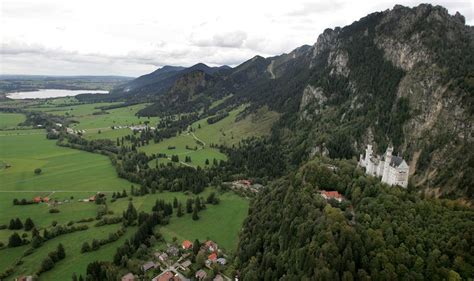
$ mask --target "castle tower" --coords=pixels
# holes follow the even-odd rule
[[[385,154],[383,174],[382,177],[382,182],[388,183],[391,184],[387,181],[389,180],[390,166],[390,165],[392,158],[393,147],[388,147]]]
[[[373,151],[372,150],[372,145],[367,145],[365,156],[365,161],[366,165],[368,164],[372,156]]]

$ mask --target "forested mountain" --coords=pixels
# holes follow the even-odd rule
[[[139,113],[143,115],[158,115],[164,112],[189,112],[199,109],[207,110],[212,102],[231,95],[218,109],[223,109],[245,103],[251,104],[247,113],[265,105],[283,114],[281,119],[274,129],[274,138],[289,147],[290,159],[296,166],[317,154],[327,155],[333,158],[346,158],[357,157],[368,143],[374,144],[377,152],[382,153],[390,143],[395,149],[395,153],[407,159],[414,184],[429,187],[437,193],[451,196],[474,195],[473,115],[474,111],[474,28],[465,24],[464,17],[458,13],[452,17],[444,7],[423,4],[413,8],[397,6],[390,10],[371,14],[345,27],[325,30],[313,46],[302,46],[288,54],[267,58],[257,56],[234,68],[210,68],[202,64],[186,69],[166,67],[151,74],[140,77],[114,92],[126,92],[127,87],[139,84],[144,86],[131,91],[134,95],[153,96],[154,104]]]
[[[388,188],[375,179],[365,177],[355,162],[324,160],[310,161],[296,172],[272,184],[254,202],[241,232],[237,263],[240,269],[241,280],[247,281],[260,280],[470,280],[474,274],[473,237],[474,217],[471,209],[449,201],[429,200],[420,199],[418,193],[402,191],[396,188]],[[340,203],[334,200],[325,201],[317,192],[324,189],[334,189],[344,194],[347,200]]]

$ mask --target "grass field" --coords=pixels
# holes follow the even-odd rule
[[[23,222],[30,217],[38,228],[50,227],[54,221],[62,225],[85,218],[94,218],[97,213],[98,205],[87,202],[78,202],[78,199],[87,198],[99,191],[105,191],[109,198],[108,205],[114,216],[119,215],[125,210],[129,201],[125,198],[110,203],[110,192],[126,190],[130,193],[131,182],[118,178],[108,158],[100,155],[58,146],[55,141],[46,139],[44,130],[31,130],[12,131],[0,130],[0,162],[11,166],[0,170],[0,225],[9,224],[10,219],[19,217]],[[217,205],[207,205],[207,209],[200,212],[198,221],[193,221],[189,213],[180,218],[173,214],[169,224],[158,229],[169,242],[175,237],[180,241],[184,239],[201,240],[212,239],[229,252],[235,251],[238,239],[238,234],[248,211],[248,201],[231,192],[217,194],[222,202]],[[38,269],[43,258],[61,242],[66,248],[66,259],[60,262],[50,271],[42,275],[40,280],[69,280],[73,272],[84,273],[87,264],[94,260],[111,260],[115,251],[116,247],[135,232],[135,228],[128,228],[126,235],[119,240],[102,247],[99,251],[85,254],[79,253],[82,242],[106,237],[111,232],[116,231],[119,225],[95,227],[91,221],[89,230],[63,235],[48,241],[41,247],[22,259],[22,263],[16,266],[14,273],[6,280],[13,280],[21,274],[30,274]],[[92,115],[98,105],[73,105],[65,107],[55,105],[69,102],[74,103],[74,99],[54,102],[35,108],[54,114],[66,114],[69,107],[73,107],[75,118],[82,122],[76,127],[86,129],[86,138],[115,138],[130,133],[130,129],[108,130],[111,125],[130,125],[147,120],[143,118],[139,119],[133,114],[145,105],[109,110],[110,114],[102,115]],[[178,154],[183,162],[185,154],[192,156],[192,165],[203,165],[206,158],[225,159],[225,155],[209,147],[209,141],[213,141],[217,138],[206,134],[219,133],[226,126],[232,126],[231,122],[225,119],[212,125],[202,124],[202,128],[196,130],[195,135],[185,134],[166,140],[159,144],[153,144],[140,148],[149,153],[165,152],[169,155]],[[169,202],[175,197],[184,204],[187,198],[196,196],[191,194],[164,192],[140,197],[134,197],[133,202],[138,211],[149,212],[157,199],[163,199]],[[13,265],[30,246],[0,249],[0,272]],[[36,196],[47,196],[62,203],[55,207],[61,212],[53,214],[49,213],[50,206],[44,203],[31,205],[17,206],[12,204],[13,199],[31,199]],[[14,231],[5,229],[0,231],[0,242],[7,243],[9,237]],[[186,150],[185,145],[203,147],[197,144],[195,137],[206,143],[201,150]],[[1,122],[13,124],[16,117],[8,114]],[[215,189],[209,187],[198,196],[205,198]],[[37,168],[42,168],[42,173],[36,176],[33,171]],[[168,145],[176,146],[175,150],[168,150]],[[107,127],[98,134],[97,130],[103,126]],[[157,118],[152,118],[153,122],[158,122]],[[24,230],[17,233],[24,234]]]
[[[6,113],[0,112],[0,130],[15,128],[19,125],[18,124],[26,120],[26,119],[25,115],[17,113]]]
[[[217,195],[221,201],[219,205],[207,205],[207,209],[200,212],[198,221],[193,221],[190,213],[178,218],[174,212],[169,225],[158,227],[167,242],[171,242],[175,236],[179,241],[186,239],[193,240],[197,238],[201,241],[208,239],[215,241],[228,252],[235,251],[237,244],[239,231],[248,211],[248,201],[230,192]],[[38,268],[42,259],[61,242],[66,248],[67,258],[59,263],[49,272],[41,276],[40,280],[68,280],[73,272],[84,272],[88,263],[93,260],[110,260],[115,252],[115,248],[123,242],[124,237],[119,240],[106,246],[95,252],[84,254],[79,253],[83,241],[90,241],[94,238],[99,239],[107,237],[108,233],[116,231],[120,225],[112,225],[100,227],[92,226],[96,222],[91,222],[88,230],[64,235],[50,240],[32,254],[23,258],[23,264],[17,267],[13,276],[30,273]],[[13,206],[11,202],[13,198],[21,198],[22,193],[11,193],[7,194],[0,194],[0,223],[7,223],[10,218],[19,216],[23,222],[25,217],[30,217],[38,227],[49,227],[53,221],[63,224],[83,218],[95,217],[97,205],[93,203],[78,202],[74,200],[70,203],[59,205],[60,213],[52,214],[47,212],[48,208],[46,204],[19,206]],[[137,210],[149,212],[157,199],[163,199],[168,202],[172,202],[175,197],[184,204],[187,198],[192,198],[196,195],[172,192],[164,192],[140,197],[133,197],[133,203]],[[17,248],[7,248],[0,251],[0,272],[9,266],[27,250],[29,246],[22,246]],[[125,197],[107,205],[116,214],[121,214],[126,208],[129,202]],[[50,196],[59,200],[67,199],[72,195],[79,199],[83,194],[58,192]],[[0,241],[5,243],[13,231],[9,230],[0,230]],[[205,198],[214,189],[208,188],[198,196]],[[135,228],[129,228],[125,237],[133,234]]]
[[[0,132],[0,160],[12,166],[0,171],[0,190],[29,191],[39,190],[54,191],[62,190],[73,191],[94,191],[119,190],[130,187],[129,182],[118,178],[112,165],[107,157],[100,155],[57,146],[54,140],[47,140],[43,130],[30,130],[16,134]],[[39,167],[43,172],[39,175],[35,175],[34,170]]]

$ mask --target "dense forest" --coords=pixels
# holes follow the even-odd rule
[[[274,183],[255,199],[242,231],[237,262],[241,269],[242,280],[440,280],[458,280],[471,278],[474,274],[474,230],[474,212],[470,208],[445,200],[424,199],[416,192],[395,187],[388,187],[373,178],[367,178],[351,161],[331,161],[325,159],[311,161],[297,172]],[[340,203],[333,200],[326,202],[317,192],[324,189],[337,190],[348,199]]]

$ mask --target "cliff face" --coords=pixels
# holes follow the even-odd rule
[[[348,157],[362,151],[365,144],[375,142],[380,153],[390,144],[395,145],[396,151],[407,159],[410,165],[413,183],[442,188],[444,194],[463,194],[474,195],[473,186],[473,103],[474,88],[473,29],[464,24],[464,18],[458,14],[452,16],[441,6],[421,5],[413,9],[397,6],[392,10],[372,14],[347,27],[326,30],[311,48],[312,57],[310,65],[312,77],[302,94],[300,109],[300,122],[309,123],[314,137],[308,144],[312,151],[328,148],[346,145],[351,153],[343,154],[333,151],[333,157]],[[337,135],[344,135],[350,141],[340,141]]]

